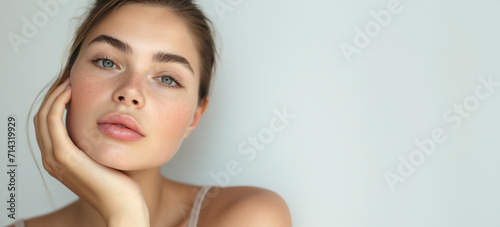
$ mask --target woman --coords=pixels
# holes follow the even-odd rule
[[[37,141],[42,153],[43,166],[52,175],[80,197],[77,201],[53,213],[27,220],[24,224],[29,227],[44,226],[268,226],[291,226],[290,214],[284,201],[275,193],[262,189],[250,187],[202,187],[175,182],[162,177],[159,167],[170,160],[177,151],[182,142],[196,127],[209,103],[208,93],[215,60],[215,49],[208,20],[190,0],[97,0],[76,34],[68,61],[55,84],[51,87],[34,119]],[[65,109],[67,110],[66,127],[62,119]]]

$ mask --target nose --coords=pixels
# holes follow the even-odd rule
[[[114,91],[113,96],[113,101],[120,104],[130,107],[138,108],[142,108],[145,104],[145,100],[140,81],[139,79],[131,79],[127,78],[127,79],[123,78],[125,81]]]

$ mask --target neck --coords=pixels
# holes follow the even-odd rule
[[[151,220],[155,220],[159,215],[162,208],[164,197],[164,192],[165,178],[161,174],[159,166],[158,168],[136,171],[132,171],[122,172],[125,174],[137,183],[140,187],[149,212],[149,216]],[[104,220],[100,214],[90,205],[81,199],[77,201],[77,204],[79,216],[84,220],[80,220],[83,226],[105,226]]]

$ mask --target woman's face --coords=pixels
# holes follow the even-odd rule
[[[77,60],[71,70],[70,79],[72,87],[72,98],[68,108],[67,119],[67,126],[69,134],[74,143],[96,161],[104,165],[121,170],[136,170],[157,167],[171,159],[185,138],[196,126],[205,108],[198,105],[198,92],[200,77],[200,60],[193,40],[185,24],[166,8],[135,4],[130,4],[120,8],[108,16],[93,28],[82,44]]]

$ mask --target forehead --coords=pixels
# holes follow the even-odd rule
[[[193,67],[195,74],[199,74],[200,61],[194,40],[186,24],[177,15],[167,8],[159,6],[132,3],[134,4],[128,4],[119,8],[108,15],[91,29],[88,35],[83,42],[83,46],[86,47],[90,41],[100,35],[108,35],[116,38],[128,44],[132,47],[134,54],[147,55],[152,55],[159,51],[180,55],[187,59]]]

